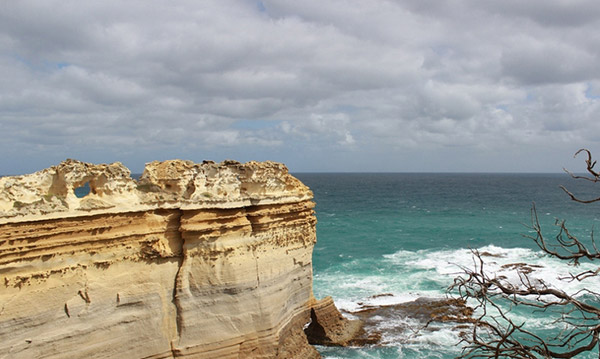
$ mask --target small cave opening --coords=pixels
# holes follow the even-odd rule
[[[78,198],[82,198],[86,196],[90,193],[90,186],[88,181],[81,186],[74,189],[75,196]]]

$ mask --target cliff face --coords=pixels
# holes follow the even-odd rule
[[[0,318],[0,357],[23,358],[86,358],[109,357],[148,358],[192,357],[203,358],[317,358],[319,354],[309,345],[302,329],[311,319],[311,310],[317,303],[312,294],[312,250],[316,239],[312,195],[309,189],[289,174],[283,165],[269,162],[240,164],[234,161],[194,163],[186,161],[155,162],[148,164],[140,181],[131,179],[129,170],[119,163],[97,166],[68,159],[59,165],[30,175],[0,178]],[[73,190],[87,183],[91,192],[79,199]]]

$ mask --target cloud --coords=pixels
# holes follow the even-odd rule
[[[600,73],[597,64],[598,56],[584,48],[579,48],[568,43],[553,43],[547,40],[542,42],[536,39],[528,38],[520,41],[502,54],[501,61],[503,75],[516,80],[522,84],[539,85],[539,84],[584,82],[592,78],[597,78]]]
[[[189,1],[28,1],[10,2],[0,9],[0,148],[6,154],[0,162],[0,173],[33,171],[69,156],[98,161],[122,160],[135,168],[157,157],[264,159],[284,161],[293,169],[308,170],[376,170],[423,170],[444,167],[450,170],[559,170],[563,164],[553,164],[549,152],[573,152],[579,147],[596,147],[600,96],[600,38],[596,30],[600,24],[600,4],[591,0],[551,0],[487,2],[464,0],[444,2],[426,0],[370,1],[344,0],[320,1]],[[536,161],[524,161],[521,153],[540,158]],[[487,165],[496,161],[503,168]],[[387,164],[377,167],[378,158]]]
[[[483,8],[492,13],[497,13],[507,17],[516,17],[533,21],[542,26],[553,27],[575,27],[592,24],[597,21],[600,16],[600,4],[593,0],[577,0],[573,1],[563,0],[548,1],[540,0],[533,0],[525,2],[516,0],[509,0],[500,2],[478,2],[474,5]]]

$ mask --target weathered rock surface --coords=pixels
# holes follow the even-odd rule
[[[250,162],[243,164],[233,161],[225,161],[219,164],[209,161],[198,164],[188,161],[175,160],[148,163],[139,182],[132,179],[130,171],[120,163],[94,165],[74,160],[67,160],[58,165],[29,175],[0,178],[0,223],[14,222],[17,216],[20,220],[74,217],[94,213],[118,213],[159,209],[241,208],[256,205],[295,203],[312,199],[312,192],[298,180],[289,174],[286,167],[282,164],[271,162]],[[74,190],[86,184],[90,185],[90,193],[83,198],[78,198]]]
[[[279,164],[270,162],[241,164],[233,161],[195,163],[187,161],[151,162],[139,181],[131,179],[129,170],[119,163],[99,166],[68,159],[59,165],[30,175],[0,178],[0,358],[166,358],[179,357],[212,358],[318,358],[319,354],[307,341],[303,329],[317,310],[324,319],[336,307],[331,303],[317,302],[312,295],[312,251],[316,239],[312,192]],[[76,197],[74,189],[88,183],[91,192],[83,198]],[[330,314],[334,326],[358,327]],[[326,319],[320,325],[328,326]]]
[[[308,339],[311,344],[331,346],[345,346],[354,345],[377,344],[380,338],[378,334],[367,333],[363,328],[363,322],[359,320],[348,320],[342,316],[336,307],[331,297],[326,297],[312,306],[311,311],[311,320],[310,324],[305,330]]]

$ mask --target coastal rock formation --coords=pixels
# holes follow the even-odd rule
[[[182,357],[205,358],[318,358],[319,354],[308,342],[303,330],[317,310],[325,320],[320,325],[342,328],[347,334],[338,334],[345,342],[360,327],[326,311],[337,311],[330,300],[316,301],[312,293],[312,251],[316,239],[312,192],[289,173],[284,165],[271,162],[241,164],[233,161],[196,163],[179,160],[149,163],[139,180],[132,179],[129,170],[121,164],[97,165],[68,160],[56,166],[29,175],[0,178],[0,358],[163,358]],[[86,184],[90,193],[78,197],[76,189]]]
[[[366,344],[378,344],[380,339],[379,333],[375,331],[368,333],[363,329],[363,322],[360,320],[349,320],[345,319],[335,306],[332,297],[326,297],[311,307],[311,321],[309,325],[305,330],[308,340],[312,344],[331,346],[347,346],[351,345],[358,346],[362,346]]]

